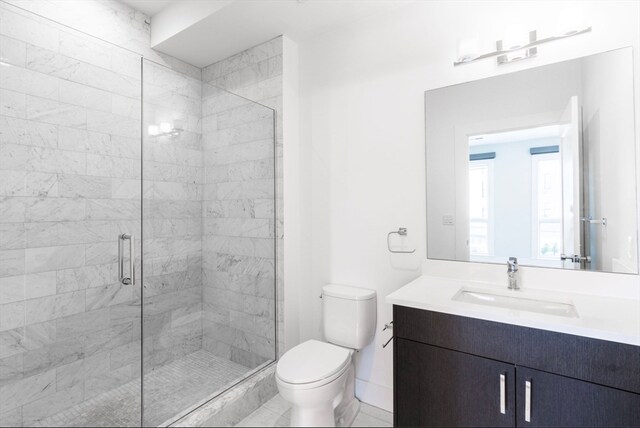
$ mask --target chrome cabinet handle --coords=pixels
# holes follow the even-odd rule
[[[133,235],[127,234],[120,234],[118,241],[119,280],[122,284],[127,285],[135,285],[135,241]],[[124,276],[124,253],[123,246],[125,240],[129,240],[129,276],[127,277]]]
[[[525,381],[525,422],[531,422],[531,381]]]
[[[500,413],[502,414],[506,414],[506,378],[505,374],[500,374]]]

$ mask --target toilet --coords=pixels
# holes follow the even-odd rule
[[[330,284],[323,287],[322,294],[322,312],[325,341],[309,340],[296,346],[285,353],[278,362],[276,369],[276,382],[280,394],[291,406],[291,426],[350,426],[355,418],[359,409],[359,402],[355,396],[355,366],[354,357],[355,351],[361,349],[370,343],[374,338],[376,322],[376,291],[343,285]]]

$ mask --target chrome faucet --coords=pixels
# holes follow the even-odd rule
[[[508,289],[517,290],[520,288],[518,282],[519,276],[518,271],[519,265],[518,267],[518,262],[516,257],[509,257],[508,262],[508,268],[507,272],[508,276]]]

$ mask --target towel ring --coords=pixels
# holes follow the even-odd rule
[[[388,233],[387,237],[387,241],[388,249],[391,253],[396,253],[409,254],[413,253],[417,250],[416,249],[410,250],[412,251],[394,250],[392,249],[390,243],[390,236],[393,234],[397,234],[401,236],[407,236],[407,228],[401,227],[396,231],[393,231]]]

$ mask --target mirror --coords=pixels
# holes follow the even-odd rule
[[[432,259],[502,263],[513,255],[524,265],[638,274],[633,69],[632,48],[624,48],[576,59],[425,92],[428,257]]]

